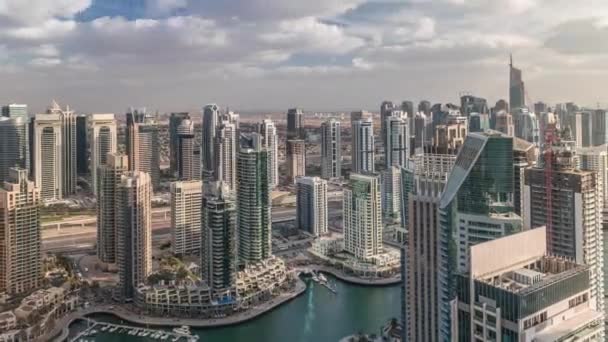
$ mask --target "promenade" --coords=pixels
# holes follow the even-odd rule
[[[46,335],[50,341],[56,335],[55,342],[61,342],[66,340],[69,334],[69,326],[75,321],[89,315],[98,314],[111,314],[125,321],[140,325],[163,327],[175,327],[187,325],[193,328],[209,328],[226,326],[238,324],[254,319],[293,299],[302,294],[306,291],[306,283],[301,280],[297,280],[295,288],[288,292],[279,295],[271,300],[242,312],[222,318],[212,319],[167,318],[139,315],[122,308],[118,305],[107,305],[89,308],[76,311],[58,321],[52,332]]]
[[[346,282],[357,285],[372,286],[386,286],[398,284],[401,282],[401,274],[388,278],[364,278],[348,275],[338,269],[331,267],[315,264],[305,266],[295,268],[301,271],[306,269],[310,270],[319,271],[330,274],[339,279]]]

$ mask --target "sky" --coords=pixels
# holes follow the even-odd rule
[[[309,111],[362,109],[377,110],[383,100],[406,101],[457,102],[461,93],[471,93],[493,101],[508,97],[508,59],[512,52],[516,66],[523,70],[529,101],[560,102],[573,101],[583,105],[608,107],[607,77],[608,63],[608,1],[600,0],[141,0],[0,0],[0,103],[27,103],[33,111],[41,111],[54,99],[84,113],[124,112],[128,106],[145,107],[163,112],[195,110],[210,102],[242,111],[262,110],[281,111],[297,106]]]

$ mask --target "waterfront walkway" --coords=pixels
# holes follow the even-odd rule
[[[401,275],[399,274],[389,278],[363,278],[355,276],[345,274],[342,270],[327,266],[323,265],[313,264],[311,265],[297,267],[296,270],[301,271],[308,270],[319,271],[330,274],[341,280],[352,284],[370,286],[384,286],[393,285],[397,284],[401,282]]]
[[[93,314],[110,314],[129,322],[142,325],[162,327],[173,327],[185,325],[195,328],[207,328],[233,325],[245,322],[255,318],[293,299],[302,294],[306,291],[306,284],[301,280],[297,280],[295,288],[288,292],[283,293],[276,297],[268,301],[242,312],[222,318],[212,319],[167,318],[139,315],[123,308],[118,305],[107,305],[80,310],[72,313],[57,321],[55,327],[52,332],[48,334],[49,340],[56,336],[55,342],[61,342],[66,340],[69,335],[69,327],[73,322],[77,320]]]

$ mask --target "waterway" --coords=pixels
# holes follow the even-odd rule
[[[400,304],[400,289],[398,285],[382,287],[368,287],[349,284],[330,277],[331,281],[336,282],[337,294],[332,293],[323,286],[309,281],[306,293],[266,314],[248,322],[238,325],[220,328],[193,330],[200,338],[199,342],[231,342],[235,341],[260,342],[286,341],[291,342],[334,342],[355,332],[378,333],[382,325],[392,318],[399,318]],[[146,338],[112,334],[98,334],[94,342],[125,342],[146,341]],[[91,317],[101,321],[119,321],[112,316],[100,315]]]

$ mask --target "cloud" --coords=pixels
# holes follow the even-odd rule
[[[1,20],[31,24],[53,18],[57,17],[66,18],[71,18],[76,14],[85,10],[91,5],[91,0],[4,0],[0,0],[0,16]]]
[[[549,48],[562,53],[569,54],[608,54],[608,45],[601,42],[608,42],[608,28],[603,20],[595,18],[589,18],[587,19],[571,21],[560,25],[554,29],[552,34],[545,42],[545,47]]]
[[[340,106],[340,101],[363,107],[391,95],[451,99],[466,87],[490,98],[505,97],[507,77],[505,67],[509,53],[514,53],[532,94],[549,98],[551,87],[544,87],[552,75],[578,72],[603,83],[594,73],[606,63],[608,48],[603,43],[608,37],[608,4],[603,0],[587,0],[583,3],[569,0],[252,0],[143,0],[138,8],[128,8],[122,0],[70,0],[0,0],[0,78],[0,94],[11,97],[29,94],[24,103],[60,93],[76,97],[82,106],[105,105],[95,96],[110,87],[120,109],[130,104],[119,101],[152,102],[163,109],[172,110],[186,103],[234,101],[252,106],[269,101],[283,107],[286,101]],[[592,92],[582,92],[580,85],[574,83],[563,89],[586,99],[598,96]],[[475,81],[465,85],[460,81],[473,76]],[[12,88],[7,84],[19,84],[20,89]],[[542,89],[534,91],[536,84],[543,85]],[[202,102],[201,93],[208,97]]]

